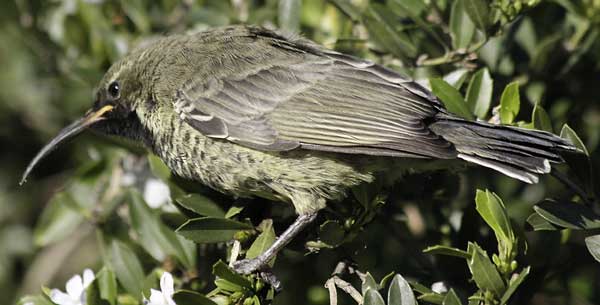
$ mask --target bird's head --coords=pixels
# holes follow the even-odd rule
[[[64,128],[40,150],[30,162],[22,177],[20,184],[24,183],[31,172],[40,161],[61,144],[80,134],[87,129],[93,129],[102,133],[132,137],[136,136],[135,130],[139,124],[135,111],[138,105],[143,101],[142,96],[143,88],[139,78],[140,73],[139,69],[140,65],[134,61],[130,55],[113,65],[107,72],[99,83],[92,106],[83,116]]]

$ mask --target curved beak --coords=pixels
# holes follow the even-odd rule
[[[30,162],[23,175],[19,184],[21,185],[25,183],[27,178],[31,172],[40,161],[61,144],[79,134],[88,127],[94,123],[106,119],[102,116],[110,111],[115,107],[111,105],[106,105],[95,111],[91,110],[87,112],[85,116],[72,123],[60,131],[58,135],[53,138],[49,143],[44,146]]]

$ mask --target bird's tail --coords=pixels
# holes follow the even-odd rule
[[[550,162],[559,163],[565,162],[559,152],[569,151],[574,152],[578,149],[568,141],[548,132],[539,131],[507,126],[496,125],[484,122],[472,122],[453,117],[443,116],[428,126],[431,130],[453,144],[458,153],[458,158],[496,170],[506,175],[528,183],[538,183],[538,174],[548,174],[551,170]]]

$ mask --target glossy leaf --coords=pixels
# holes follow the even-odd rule
[[[498,241],[503,240],[511,244],[515,239],[514,233],[511,226],[510,221],[503,202],[496,194],[487,190],[483,191],[481,190],[477,190],[475,199],[476,203],[476,209],[481,216],[492,229],[498,237]]]
[[[213,267],[213,274],[217,276],[222,279],[232,283],[236,285],[250,289],[252,288],[252,283],[245,277],[237,273],[231,269],[224,263],[222,261],[218,261]]]
[[[600,235],[593,235],[595,236],[590,236],[585,238],[585,243],[588,250],[593,257],[599,262],[600,262]]]
[[[538,102],[534,108],[533,112],[532,113],[532,120],[533,126],[535,129],[542,130],[550,132],[553,132],[553,130],[551,122],[549,117],[547,113],[541,106]]]
[[[447,83],[443,80],[438,78],[431,78],[430,81],[432,91],[444,104],[449,111],[460,116],[464,118],[471,119],[475,118],[468,109],[467,105],[459,91]]]
[[[565,124],[562,128],[560,133],[560,137],[568,140],[587,156],[589,156],[589,153],[585,145],[581,139],[577,134],[569,125]]]
[[[531,227],[534,231],[553,231],[561,229],[561,228],[551,223],[538,214],[536,213],[532,213],[527,219],[526,221]]]
[[[505,289],[505,285],[496,267],[492,262],[486,252],[474,243],[469,243],[468,248],[468,252],[473,254],[468,263],[468,266],[475,282],[479,288],[485,291],[491,291],[494,295],[498,297],[502,295]]]
[[[500,102],[500,119],[503,124],[511,124],[519,113],[520,107],[519,82],[512,82],[506,86],[502,94]]]
[[[473,38],[475,31],[475,26],[473,22],[467,13],[464,7],[464,2],[469,0],[456,0],[452,5],[450,16],[449,25],[450,33],[452,40],[452,44],[455,49],[466,49],[470,44]]]
[[[446,295],[445,295],[443,300],[442,305],[462,305],[462,303],[454,290],[455,289],[450,289]]]
[[[470,254],[466,251],[459,249],[451,247],[440,245],[434,245],[436,246],[431,246],[423,250],[424,253],[432,254],[437,255],[441,255],[452,256],[466,259],[470,259],[471,258],[471,254]]]
[[[553,224],[561,227],[573,229],[595,229],[600,228],[600,215],[597,214],[589,208],[580,204],[569,202],[558,202],[550,200],[546,200],[534,206],[534,210],[543,218]]]
[[[493,81],[487,68],[482,68],[475,73],[472,78],[467,89],[466,100],[470,111],[475,114],[478,118],[482,119],[486,118],[491,105],[493,89]]]
[[[210,216],[220,218],[225,218],[225,213],[220,207],[220,206],[209,198],[201,194],[193,193],[195,194],[186,194],[182,196],[176,198],[175,201],[185,208],[203,216]]]
[[[207,297],[197,292],[189,290],[177,290],[173,295],[173,299],[177,305],[216,305],[218,304]]]
[[[127,292],[136,298],[141,299],[144,279],[145,279],[144,273],[140,262],[135,253],[125,244],[117,240],[113,240],[111,247],[110,261],[116,276],[120,284],[124,287]]]
[[[362,281],[361,290],[362,294],[365,295],[368,289],[372,289],[376,291],[380,288],[378,284],[369,272],[368,271],[365,275],[365,276]]]
[[[517,289],[523,282],[528,275],[530,271],[530,267],[527,267],[522,270],[521,271],[516,278],[511,279],[511,280],[504,294],[501,299],[501,304],[507,304],[511,296],[515,293]]]
[[[263,221],[259,227],[262,232],[259,235],[252,244],[248,250],[246,254],[246,259],[251,259],[257,257],[265,251],[274,243],[276,239],[276,235],[273,226],[273,221],[269,219]]]
[[[466,12],[475,25],[478,29],[485,33],[490,23],[490,18],[489,3],[484,0],[460,0],[464,3],[463,5]]]
[[[394,277],[390,285],[388,292],[388,301],[387,305],[416,305],[417,303],[416,299],[412,290],[408,283],[401,275],[397,274]]]
[[[241,230],[249,230],[253,228],[252,226],[245,223],[240,222],[228,219],[209,217],[202,217],[188,220],[175,231],[182,236],[197,243],[210,243],[225,242],[233,239],[235,233]]]
[[[385,305],[384,299],[378,291],[374,289],[369,288],[364,294],[363,303],[363,305]]]
[[[469,73],[468,69],[460,68],[449,73],[444,76],[443,80],[458,90],[462,87],[462,85],[467,77]]]

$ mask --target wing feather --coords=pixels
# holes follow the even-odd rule
[[[269,56],[238,57],[245,68],[240,71],[231,70],[223,75],[216,75],[203,80],[194,79],[185,83],[176,94],[175,109],[184,120],[208,136],[222,138],[257,149],[266,150],[288,150],[300,147],[307,149],[379,155],[450,158],[457,157],[452,145],[429,130],[424,122],[445,109],[426,89],[391,70],[367,61],[332,51],[319,49],[292,41],[269,43]],[[272,34],[263,39],[277,39]]]

